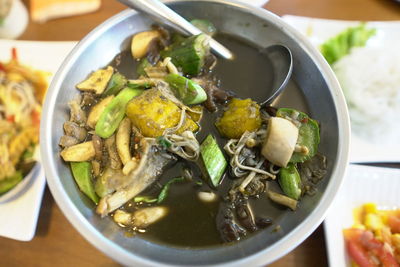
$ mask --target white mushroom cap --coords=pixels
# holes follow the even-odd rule
[[[281,167],[286,167],[294,151],[296,144],[298,138],[299,132],[298,128],[290,121],[286,119],[278,117],[271,117],[268,122],[268,128],[267,133],[261,152],[264,157],[269,161],[274,164]]]

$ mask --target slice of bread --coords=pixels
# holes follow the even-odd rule
[[[32,20],[36,22],[42,23],[52,19],[70,16],[83,14],[88,13],[95,11],[99,8],[101,4],[101,0],[30,0],[30,12]]]

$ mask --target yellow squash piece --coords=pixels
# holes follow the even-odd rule
[[[163,135],[164,131],[169,128],[172,128],[178,125],[181,117],[182,111],[177,105],[162,95],[160,91],[154,88],[146,91],[139,96],[134,98],[128,103],[126,111],[127,116],[129,117],[133,125],[138,128],[143,135],[147,137],[157,137]],[[187,115],[181,128],[178,129],[177,134],[181,133],[188,130],[193,132],[198,130],[198,125]]]
[[[102,94],[106,88],[108,83],[111,78],[113,74],[114,70],[111,66],[108,66],[107,69],[100,69],[92,73],[89,77],[89,78],[84,81],[80,83],[76,86],[79,90],[84,91],[89,91],[93,92],[97,94]]]
[[[131,51],[132,55],[135,59],[139,59],[143,57],[147,54],[150,43],[156,38],[160,37],[160,32],[156,30],[152,30],[150,31],[146,31],[135,34],[132,39],[131,46]]]
[[[191,112],[189,109],[187,112],[190,117],[196,122],[199,123],[201,121],[203,113],[203,107],[199,105],[196,105],[191,107]]]
[[[239,139],[245,131],[253,132],[260,128],[261,125],[260,108],[258,104],[250,99],[246,99],[242,100],[241,99],[233,98],[228,105],[227,109],[224,113],[222,117],[216,122],[216,126],[222,136],[232,139]]]
[[[88,161],[93,159],[95,155],[95,151],[94,146],[92,141],[89,141],[82,143],[68,147],[61,151],[60,154],[63,159],[68,162],[77,162]]]

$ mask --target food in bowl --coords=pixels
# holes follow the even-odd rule
[[[367,203],[353,210],[354,218],[354,225],[350,228],[344,229],[343,232],[347,251],[353,265],[360,266],[400,266],[400,209],[389,210],[385,209],[380,209],[373,203]]]
[[[16,186],[32,169],[36,162],[35,150],[37,146],[39,137],[39,126],[41,110],[41,106],[47,87],[47,76],[44,72],[32,69],[21,64],[17,57],[17,51],[14,47],[12,50],[12,57],[9,63],[0,63],[0,166],[0,195],[4,194]]]
[[[78,186],[96,205],[96,212],[101,216],[111,215],[116,223],[133,233],[140,233],[158,242],[162,241],[179,246],[204,246],[236,241],[273,223],[267,212],[258,212],[267,206],[276,205],[295,210],[303,194],[314,194],[315,185],[326,173],[326,158],[318,153],[319,137],[319,124],[306,114],[291,108],[262,107],[250,98],[249,91],[245,98],[238,98],[234,92],[221,89],[216,69],[217,59],[209,52],[208,35],[202,34],[186,38],[157,26],[151,30],[135,34],[132,38],[130,55],[122,53],[109,65],[90,74],[87,79],[75,85],[81,93],[69,102],[70,119],[64,123],[65,135],[61,137],[59,144],[62,148],[60,154],[65,162],[70,162],[72,173]],[[131,62],[131,71],[127,76],[118,71],[119,66]],[[210,27],[210,22],[200,21]]]

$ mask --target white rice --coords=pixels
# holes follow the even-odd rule
[[[353,49],[349,55],[343,58],[334,64],[333,68],[343,89],[350,112],[353,132],[358,135],[371,142],[378,144],[396,144],[400,143],[400,124],[399,120],[400,110],[400,43],[395,45],[386,45],[383,47],[366,47]]]

